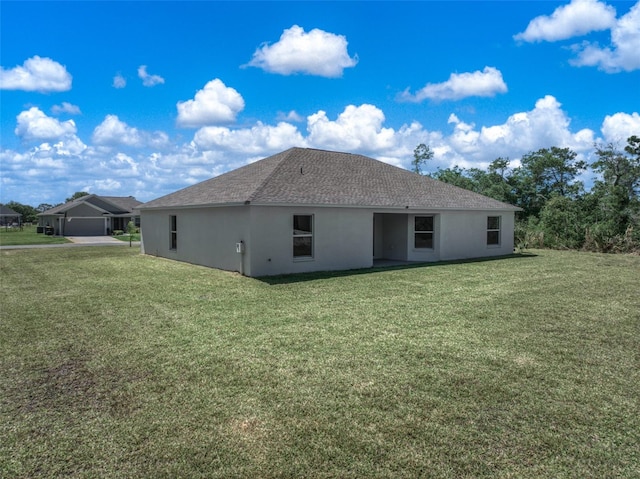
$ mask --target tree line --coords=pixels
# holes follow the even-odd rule
[[[509,158],[497,158],[485,169],[452,167],[429,173],[423,171],[433,157],[433,151],[425,144],[418,145],[414,151],[413,170],[417,173],[479,193],[522,208],[517,217],[515,234],[517,247],[545,247],[563,249],[579,249],[603,252],[640,252],[640,138],[634,135],[627,139],[627,146],[621,148],[613,144],[595,144],[594,162],[590,163],[577,159],[577,154],[569,148],[549,147],[528,153],[521,158],[520,166],[511,169]],[[588,170],[598,175],[588,192],[578,177]]]

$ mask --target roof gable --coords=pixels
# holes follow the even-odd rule
[[[50,215],[63,214],[80,205],[85,204],[89,205],[105,213],[118,214],[132,213],[133,209],[142,203],[131,196],[125,197],[99,196],[100,195],[90,194],[78,198],[40,213],[40,215]]]
[[[241,203],[265,205],[285,204],[308,205],[374,207],[425,209],[503,209],[516,210],[517,208],[482,195],[451,185],[360,155],[312,149],[293,148],[283,152],[162,197],[142,205],[141,209]]]
[[[131,196],[127,197],[123,197],[101,196],[93,195],[87,201],[113,214],[124,214],[131,213],[135,207],[143,203]]]
[[[6,217],[5,216],[17,217],[21,217],[22,215],[6,205],[0,204],[0,216]]]

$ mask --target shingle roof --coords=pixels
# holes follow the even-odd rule
[[[148,202],[141,205],[140,209],[217,205],[234,203],[315,205],[332,206],[357,206],[423,209],[481,209],[518,210],[514,206],[361,155],[303,148],[292,148],[283,152]]]
[[[45,211],[38,215],[51,215],[60,214],[76,206],[80,203],[89,202],[94,198],[106,201],[116,207],[110,213],[131,212],[135,208],[143,203],[131,196],[125,197],[102,196],[91,194],[93,195],[85,195]]]
[[[137,208],[139,205],[144,204],[140,201],[139,201],[132,196],[123,197],[105,196],[100,196],[100,198],[109,202],[126,212],[130,212]]]
[[[6,205],[0,204],[0,216],[13,216],[17,217],[22,216],[22,215]]]

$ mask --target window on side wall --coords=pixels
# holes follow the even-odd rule
[[[487,216],[487,246],[500,246],[500,238],[501,216]]]
[[[433,249],[434,245],[434,216],[416,216],[414,219],[414,249]]]
[[[313,258],[313,215],[293,215],[293,258]]]
[[[177,217],[174,215],[170,215],[170,249],[173,250],[177,250]]]

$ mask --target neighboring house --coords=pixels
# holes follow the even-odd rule
[[[146,203],[140,206],[143,253],[242,273],[250,277],[327,270],[341,270],[372,267],[375,260],[387,260],[425,262],[512,254],[514,245],[514,214],[517,207],[360,155],[311,149],[294,148]]]
[[[96,236],[109,235],[118,230],[125,230],[129,221],[133,221],[139,226],[139,214],[136,208],[143,203],[131,196],[126,197],[99,196],[91,193],[38,214],[40,227],[52,226],[55,235],[66,236]]]
[[[21,224],[22,220],[22,215],[6,205],[0,204],[0,226],[6,226],[16,224]]]

